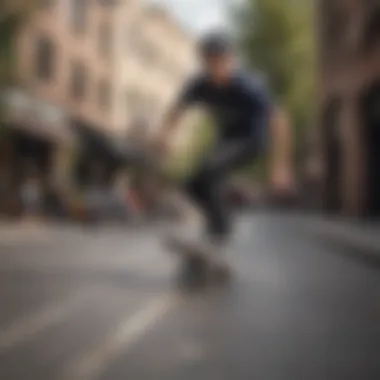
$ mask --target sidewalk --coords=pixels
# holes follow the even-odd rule
[[[92,236],[93,237],[108,235],[112,241],[113,236],[117,236],[121,234],[124,238],[129,237],[133,238],[147,233],[156,234],[158,229],[162,227],[162,223],[151,223],[139,225],[114,223],[105,223],[98,225],[83,225],[76,223],[61,224],[50,221],[43,223],[17,222],[12,221],[0,221],[0,250],[2,246],[13,246],[35,244],[57,244],[57,241],[64,241],[71,238],[87,240]]]
[[[42,224],[22,222],[8,221],[0,221],[0,244],[28,243],[35,242],[43,242],[48,240],[50,227],[46,225]]]
[[[367,223],[363,221],[338,218],[335,219],[326,217],[315,218],[315,216],[310,224],[309,224],[315,233],[320,237],[331,242],[348,248],[351,254],[362,255],[372,260],[376,260],[380,265],[380,222]]]

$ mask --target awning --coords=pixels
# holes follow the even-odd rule
[[[70,144],[74,143],[73,136],[69,128],[65,113],[59,108],[42,99],[36,98],[21,90],[16,88],[11,88],[2,93],[2,97],[6,110],[4,117],[7,124],[11,127],[43,139],[56,143],[66,143]]]
[[[69,129],[65,130],[55,130],[49,125],[40,122],[36,122],[19,117],[15,119],[9,120],[7,124],[10,128],[23,132],[44,140],[57,144],[63,144],[72,145],[76,142],[72,133],[71,134]]]

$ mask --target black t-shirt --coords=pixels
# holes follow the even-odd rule
[[[203,106],[213,119],[218,130],[220,137],[240,137],[245,138],[254,137],[258,132],[266,128],[269,113],[272,103],[269,95],[262,79],[242,72],[236,72],[227,84],[219,86],[215,84],[205,75],[200,75],[193,78],[188,81],[179,99],[179,107],[186,107],[196,104]]]

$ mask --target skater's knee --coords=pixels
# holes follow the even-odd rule
[[[220,241],[227,241],[230,236],[232,232],[232,229],[230,224],[228,220],[220,219],[213,221],[213,223],[209,226],[209,234]]]
[[[198,176],[191,179],[186,185],[186,191],[193,197],[197,199],[201,199],[206,198],[211,188],[211,181],[202,175],[203,176]]]

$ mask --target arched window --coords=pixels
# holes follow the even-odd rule
[[[113,38],[112,33],[113,35],[113,31],[110,23],[105,21],[102,21],[99,25],[99,38],[98,42],[99,46],[99,55],[104,58],[108,59],[111,57],[113,46],[112,47]]]
[[[370,51],[375,48],[380,46],[380,5],[372,8],[368,13],[367,20],[364,27],[363,38],[363,47],[365,51]]]
[[[35,73],[38,78],[42,80],[50,80],[53,78],[54,74],[56,55],[56,49],[54,44],[52,40],[45,36],[37,38],[36,43],[35,68]]]
[[[88,74],[87,69],[83,62],[74,59],[71,63],[70,94],[73,99],[80,100],[84,99],[86,95],[88,83]]]
[[[69,4],[70,8],[70,14],[69,14],[72,31],[77,35],[82,35],[86,31],[88,18],[88,6],[91,2],[87,0],[71,0]]]

